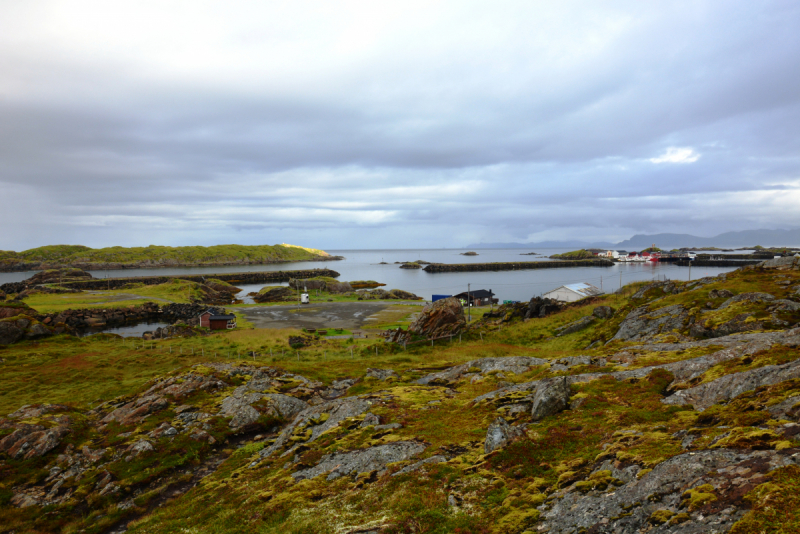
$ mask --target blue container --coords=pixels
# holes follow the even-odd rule
[[[432,302],[446,298],[448,298],[452,296],[453,295],[432,295]]]

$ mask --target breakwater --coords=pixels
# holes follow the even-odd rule
[[[577,267],[610,267],[614,265],[614,262],[606,260],[575,260],[571,261],[510,262],[494,263],[447,264],[436,263],[427,265],[423,270],[430,273],[456,272],[501,271],[543,269],[572,268]]]
[[[693,266],[696,267],[739,267],[758,264],[765,260],[764,259],[750,260],[704,260],[696,259],[692,261],[684,260],[675,262],[675,265],[683,267]]]
[[[86,290],[121,289],[130,284],[156,285],[165,283],[175,279],[185,280],[202,283],[210,279],[218,279],[234,285],[241,284],[252,284],[282,282],[287,282],[291,279],[301,279],[322,276],[336,278],[340,276],[338,272],[328,269],[311,269],[309,270],[277,271],[268,271],[212,274],[204,275],[193,274],[160,276],[133,277],[83,280],[62,283],[63,286],[76,289]]]
[[[721,261],[730,260],[742,260],[763,261],[773,259],[775,255],[771,253],[765,254],[696,254],[696,260],[723,260]]]

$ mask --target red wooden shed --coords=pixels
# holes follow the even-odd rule
[[[236,329],[236,319],[235,315],[220,315],[215,313],[211,310],[207,310],[200,315],[200,327],[207,327],[214,330]]]

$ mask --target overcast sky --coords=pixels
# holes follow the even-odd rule
[[[793,1],[532,1],[272,2],[9,0],[0,2],[0,211],[4,225],[0,249],[15,250],[60,243],[106,246],[293,243],[329,249],[455,247],[477,242],[570,239],[618,241],[637,233],[684,232],[708,237],[729,230],[800,227],[800,3]]]

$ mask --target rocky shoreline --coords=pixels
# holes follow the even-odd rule
[[[166,283],[173,279],[179,279],[202,283],[209,279],[215,279],[234,284],[251,284],[277,282],[287,282],[292,279],[311,278],[321,276],[335,278],[341,276],[338,272],[328,269],[313,269],[309,270],[227,273],[199,275],[175,275],[97,279],[96,278],[67,281],[58,284],[62,287],[81,290],[96,290],[123,289],[130,284],[156,285]],[[22,282],[13,282],[0,285],[0,291],[10,294],[22,292],[31,286],[26,280]]]
[[[173,303],[160,306],[150,301],[139,306],[103,309],[80,309],[44,314],[40,314],[33,309],[23,305],[15,305],[0,303],[0,346],[14,343],[24,340],[35,340],[64,333],[77,334],[93,328],[107,328],[148,322],[181,323],[191,326],[199,326],[199,315],[210,308],[217,314],[227,314],[226,309],[202,304],[185,304]]]

